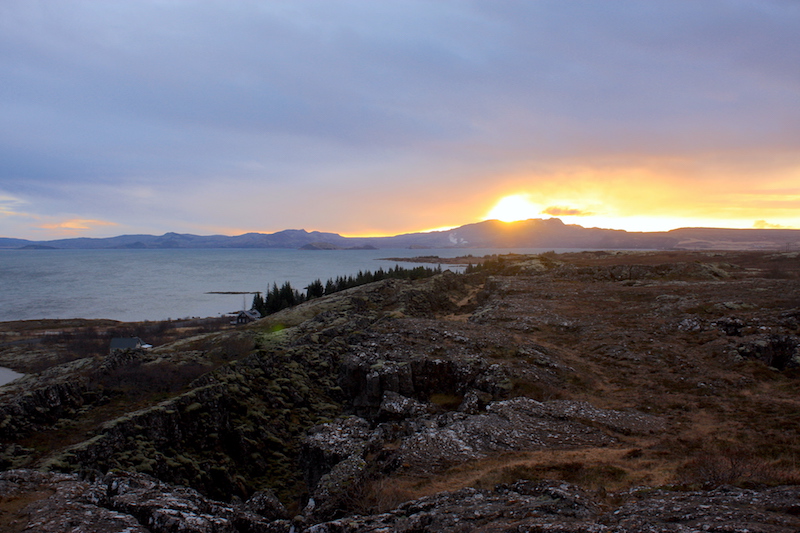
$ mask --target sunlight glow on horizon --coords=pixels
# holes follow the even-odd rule
[[[485,220],[493,219],[508,222],[531,219],[541,214],[542,207],[530,201],[527,194],[516,194],[502,197],[486,215]]]
[[[512,222],[533,219],[542,219],[557,218],[568,225],[577,225],[587,228],[622,230],[630,232],[660,232],[683,228],[758,229],[800,229],[800,225],[796,220],[784,219],[766,220],[762,218],[720,218],[712,216],[670,216],[661,214],[643,215],[639,214],[619,215],[595,212],[597,207],[590,210],[571,207],[543,207],[542,204],[531,200],[531,195],[524,193],[518,193],[501,197],[482,220],[499,220],[503,222]]]
[[[505,194],[479,196],[441,205],[434,215],[425,214],[430,223],[427,227],[389,218],[371,219],[372,223],[361,225],[357,219],[338,226],[294,226],[310,232],[334,233],[349,238],[375,238],[417,233],[447,232],[462,226],[489,220],[498,220],[506,223],[524,220],[557,218],[567,225],[634,232],[663,232],[683,228],[756,229],[800,229],[800,218],[785,216],[788,212],[772,210],[755,202],[743,207],[723,197],[715,202],[707,201],[703,209],[676,202],[682,198],[668,197],[664,190],[635,189],[626,181],[620,186],[608,186],[607,190],[599,192],[583,183],[571,183],[569,187],[540,187],[530,193],[520,188],[508,190]],[[51,217],[48,221],[39,220],[37,231],[46,231],[51,234],[26,236],[29,240],[42,241],[89,236],[103,238],[136,233],[162,234],[149,228],[133,228],[107,221],[88,218],[66,217],[62,219]],[[181,233],[236,236],[251,233],[272,234],[292,228],[288,227],[268,228],[248,228],[244,226],[219,227],[209,224],[198,224],[172,230]],[[486,198],[496,198],[493,205]]]
[[[535,219],[547,220],[553,218],[559,219],[566,225],[574,225],[589,229],[593,228],[625,231],[630,233],[645,232],[665,232],[685,228],[742,229],[800,229],[800,226],[772,223],[762,220],[731,220],[696,218],[680,218],[637,216],[614,217],[600,216],[560,216],[536,215],[507,221],[494,217],[486,217],[479,221],[465,222],[460,225],[421,230],[411,229],[393,232],[362,234],[355,232],[343,232],[339,234],[344,237],[354,238],[389,237],[399,235],[417,233],[427,233],[454,230],[461,226],[483,221],[496,220],[506,223]]]

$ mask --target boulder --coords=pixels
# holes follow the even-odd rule
[[[339,463],[351,457],[361,457],[366,449],[373,435],[369,422],[359,417],[346,417],[312,428],[302,443],[301,452],[301,463],[303,467],[307,486],[313,490],[321,478],[328,473]]]
[[[337,464],[319,480],[307,506],[304,510],[306,521],[317,522],[334,518],[343,515],[349,510],[348,502],[361,487],[367,475],[367,462],[361,457],[354,454]]]
[[[262,490],[256,492],[244,503],[243,508],[247,511],[260,515],[271,520],[284,519],[289,518],[289,514],[287,510],[271,490]]]
[[[384,393],[379,412],[379,419],[384,420],[399,420],[416,416],[420,416],[428,412],[428,405],[408,397],[404,396],[392,391],[386,391]]]

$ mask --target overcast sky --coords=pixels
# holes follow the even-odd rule
[[[0,236],[36,239],[144,233],[234,234],[304,228],[353,235],[396,234],[499,218],[560,216],[568,224],[648,230],[697,225],[800,228],[800,2],[793,0],[485,0],[235,1],[3,0],[0,4]]]

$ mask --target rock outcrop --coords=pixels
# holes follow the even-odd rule
[[[88,368],[92,368],[92,361],[80,360],[48,370],[39,375],[27,375],[0,389],[0,441],[14,439],[27,435],[43,426],[49,426],[64,418],[70,418],[88,401],[92,400],[87,378],[82,375]]]
[[[380,423],[373,429],[367,420],[357,417],[344,418],[313,428],[303,443],[303,464],[315,504],[314,513],[315,518],[328,518],[342,506],[331,503],[350,497],[360,481],[367,475],[365,458],[369,455],[381,457],[372,466],[384,472],[399,470],[408,475],[431,475],[449,467],[495,454],[519,451],[550,450],[590,446],[595,447],[611,446],[619,441],[612,434],[645,434],[664,430],[665,423],[656,417],[639,413],[597,409],[585,402],[560,401],[540,402],[525,397],[490,403],[481,414],[458,412],[420,416],[410,414],[406,420]]]
[[[742,357],[759,360],[771,367],[781,370],[800,368],[800,336],[794,335],[776,335],[761,335],[738,346],[737,351]]]
[[[644,531],[747,531],[757,533],[795,533],[800,526],[800,487],[776,487],[757,490],[725,487],[710,491],[678,491],[638,489],[613,495],[611,499],[627,499],[620,505],[613,505],[571,484],[555,481],[522,481],[488,490],[467,488],[410,501],[388,512],[366,516],[351,516],[314,524],[302,519],[289,520],[271,496],[260,494],[243,503],[228,504],[207,499],[194,490],[170,485],[143,474],[116,473],[91,481],[69,474],[42,473],[28,470],[11,470],[0,473],[0,490],[4,503],[0,524],[4,531],[27,531],[33,533],[61,533],[68,530],[89,533],[286,533],[294,531],[313,533],[407,533],[421,531],[451,532],[554,531],[569,533],[638,533]],[[12,508],[15,519],[7,515]]]
[[[800,526],[800,487],[778,487],[756,491],[727,487],[708,492],[636,491],[629,494],[631,501],[619,507],[607,505],[573,485],[550,481],[532,483],[523,481],[489,490],[464,489],[408,502],[396,509],[379,515],[350,517],[319,524],[306,530],[310,533],[407,533],[423,531],[456,533],[461,532],[532,532],[549,531],[565,533],[620,533],[713,531],[724,532],[781,533],[796,532]]]
[[[231,505],[207,499],[193,489],[173,486],[143,474],[123,473],[109,474],[95,481],[82,480],[75,475],[36,472],[28,470],[12,470],[0,473],[0,493],[7,502],[19,506],[19,516],[27,521],[24,531],[40,533],[61,533],[65,531],[80,531],[84,533],[104,533],[119,532],[142,533],[287,533],[291,528],[289,521],[275,515],[279,508],[268,506],[266,516],[255,511],[264,508],[261,495],[243,504]],[[23,531],[21,522],[8,521],[3,525],[10,530]]]
[[[562,257],[555,254],[506,257],[471,275],[446,274],[418,282],[386,280],[307,302],[236,331],[199,335],[150,351],[70,360],[0,388],[0,474],[0,531],[250,532],[560,531],[564,532],[715,531],[792,532],[800,530],[797,400],[800,272],[774,273],[775,257],[588,253]]]

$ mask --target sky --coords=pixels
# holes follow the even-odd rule
[[[0,4],[0,236],[38,240],[144,233],[237,234],[300,229],[336,232],[346,236],[391,235],[463,225],[489,219],[561,218],[565,223],[637,231],[661,231],[679,227],[800,228],[800,2],[793,0],[360,0],[227,1],[3,0]]]

